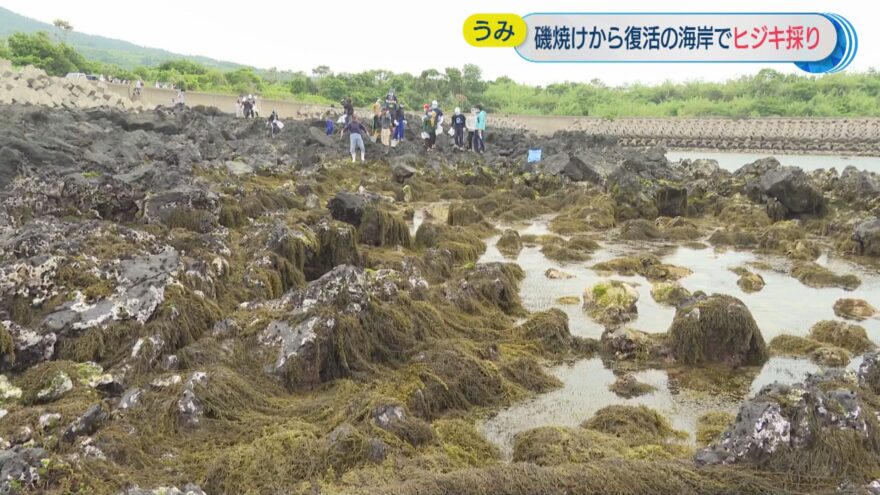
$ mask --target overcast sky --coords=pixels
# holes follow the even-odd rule
[[[417,1],[354,1],[304,0],[232,2],[169,0],[147,0],[116,2],[93,0],[0,0],[0,5],[21,14],[47,22],[60,18],[70,22],[78,32],[101,35],[185,54],[194,54],[256,66],[307,71],[323,63],[337,73],[379,68],[418,74],[423,70],[474,63],[482,67],[487,79],[507,75],[517,81],[538,84],[562,81],[588,81],[596,77],[612,85],[637,82],[658,83],[667,80],[722,80],[756,72],[768,64],[534,64],[521,59],[513,49],[479,49],[466,44],[462,35],[463,21],[476,12],[509,12],[522,15],[536,11],[600,12],[607,11],[734,11],[747,12],[766,11],[835,12],[851,20],[859,36],[859,51],[849,70],[880,68],[880,31],[875,24],[880,20],[880,2],[873,0],[802,1],[778,0],[719,2],[668,0],[660,4],[655,1],[552,1],[486,0],[471,3],[451,0]],[[777,71],[800,72],[792,64],[771,64]]]

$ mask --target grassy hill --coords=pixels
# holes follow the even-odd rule
[[[66,42],[88,59],[115,65],[127,69],[133,69],[139,66],[155,66],[167,61],[185,59],[195,62],[207,67],[223,70],[233,70],[245,67],[244,65],[223,61],[201,56],[182,55],[165,50],[140,46],[129,42],[100,36],[81,33],[75,31],[66,35]],[[15,32],[33,33],[43,31],[54,35],[59,32],[53,25],[23,16],[4,8],[0,7],[0,40]]]

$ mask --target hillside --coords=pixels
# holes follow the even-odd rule
[[[66,36],[67,42],[88,59],[115,65],[127,69],[133,69],[139,66],[155,66],[167,61],[185,59],[198,63],[207,67],[223,70],[234,70],[244,67],[244,65],[223,61],[201,56],[177,54],[166,50],[141,46],[125,41],[73,31]],[[54,34],[58,31],[53,25],[23,16],[4,8],[0,7],[0,40],[15,32],[33,33],[43,31]]]

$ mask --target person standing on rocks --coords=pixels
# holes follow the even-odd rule
[[[360,149],[361,161],[365,163],[365,146],[363,137],[368,134],[367,129],[360,123],[355,115],[352,115],[350,121],[343,127],[342,132],[349,132],[350,136],[350,151],[352,159],[352,163],[356,163],[356,151]]]
[[[354,112],[352,100],[350,96],[347,96],[341,100],[341,102],[344,112],[346,125],[351,122],[354,115]]]
[[[425,105],[426,109],[426,113],[423,117],[422,124],[422,137],[424,141],[424,148],[426,152],[434,149],[436,142],[436,113],[432,110],[427,109],[427,105]]]
[[[474,151],[481,154],[485,151],[484,133],[486,128],[487,116],[486,112],[483,109],[482,105],[477,105],[478,112],[476,118],[476,125],[474,137]]]
[[[390,113],[388,109],[383,109],[380,116],[379,120],[379,124],[381,128],[381,140],[382,144],[386,146],[390,146],[391,142],[391,135],[392,119]]]
[[[406,122],[403,105],[397,105],[393,121],[394,128],[391,146],[394,147],[404,139],[404,131]]]
[[[372,106],[373,113],[372,132],[373,136],[378,137],[380,132],[380,118],[383,112],[383,108],[381,99],[377,98],[376,102]]]
[[[475,108],[471,108],[469,115],[465,118],[465,125],[467,132],[467,141],[466,150],[473,150],[474,141],[474,137],[476,129],[477,112]]]
[[[457,107],[454,110],[454,114],[452,118],[452,125],[454,133],[454,148],[461,150],[464,146],[464,135],[466,124],[466,118],[461,112],[461,108]]]

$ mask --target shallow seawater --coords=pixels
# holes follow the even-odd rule
[[[682,159],[712,159],[717,161],[720,167],[732,172],[747,164],[766,157],[773,156],[784,166],[797,166],[807,172],[818,169],[829,169],[833,167],[840,173],[846,166],[854,166],[860,169],[880,173],[880,157],[874,156],[813,155],[796,155],[765,153],[752,153],[709,151],[683,151],[671,150],[666,153],[668,161],[678,161]]]
[[[713,248],[699,249],[677,247],[661,258],[666,263],[690,268],[694,273],[680,280],[688,290],[730,294],[743,300],[750,309],[767,342],[777,335],[784,333],[805,336],[813,324],[824,319],[836,319],[832,306],[839,297],[863,298],[880,307],[880,276],[840,260],[821,258],[818,262],[839,273],[854,273],[862,279],[862,284],[855,292],[832,288],[818,289],[805,286],[785,272],[790,262],[782,258],[732,250],[716,252]],[[561,388],[512,406],[483,421],[479,426],[486,437],[497,444],[507,456],[511,455],[514,434],[544,425],[576,426],[605,406],[616,404],[641,404],[654,408],[666,416],[675,427],[690,434],[693,442],[697,420],[703,413],[713,410],[737,411],[740,401],[669,386],[665,370],[649,370],[633,373],[638,380],[656,386],[655,392],[631,399],[622,399],[607,388],[617,377],[597,358],[556,366],[549,370],[564,383]],[[526,272],[520,291],[524,306],[532,312],[558,307],[568,314],[571,332],[575,335],[596,338],[601,336],[603,327],[588,317],[579,304],[567,305],[556,303],[557,299],[564,296],[581,296],[585,288],[604,278],[589,268],[593,264],[637,251],[659,247],[645,243],[638,245],[604,243],[588,262],[560,263],[547,259],[540,251],[540,247],[525,247],[516,258],[506,258],[497,250],[495,237],[487,240],[488,247],[480,262],[503,261],[515,262]],[[634,284],[639,291],[638,318],[629,325],[647,332],[666,332],[675,314],[675,309],[656,303],[650,295],[651,284],[642,276],[625,277],[613,275],[608,277]],[[750,395],[772,382],[797,383],[820,368],[807,359],[774,357],[766,363],[750,385]],[[728,269],[755,261],[767,262],[774,270],[749,269],[762,275],[767,284],[762,291],[750,294],[742,291],[736,283],[738,277]],[[548,234],[545,218],[516,228],[522,234]],[[861,321],[871,339],[880,344],[880,319]],[[553,266],[574,276],[570,279],[549,280],[543,273]],[[849,367],[857,367],[860,358],[855,358]]]

